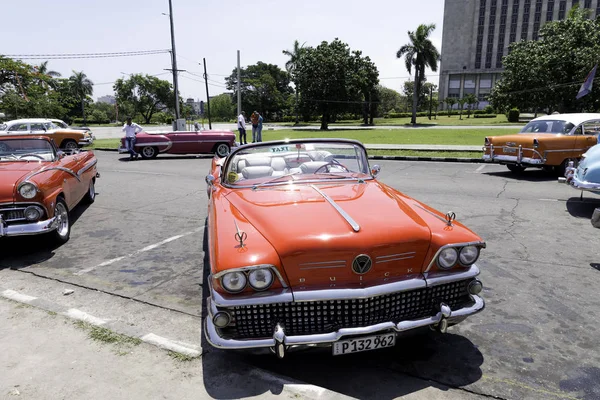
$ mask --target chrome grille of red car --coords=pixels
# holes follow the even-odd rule
[[[24,210],[31,204],[15,204],[13,205],[4,205],[0,206],[0,214],[3,220],[8,224],[16,224],[23,223],[27,222],[26,217],[25,219]]]
[[[471,301],[467,288],[470,279],[432,287],[390,294],[363,299],[281,303],[234,307],[228,309],[233,318],[233,324],[222,332],[236,338],[259,338],[272,336],[276,323],[282,324],[287,335],[303,335],[333,332],[343,328],[361,327],[391,321],[395,323],[435,315],[435,306],[443,301],[453,309],[459,308]]]

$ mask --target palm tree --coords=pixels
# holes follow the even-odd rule
[[[465,103],[467,103],[466,99],[463,97],[458,99],[457,102],[460,108],[459,117],[460,120],[462,120],[462,112],[464,108]]]
[[[466,103],[468,106],[468,111],[467,118],[470,118],[471,111],[473,108],[473,107],[477,101],[477,97],[473,94],[468,94],[464,96],[464,99]]]
[[[79,98],[81,102],[81,106],[82,116],[85,124],[87,123],[85,113],[84,106],[86,97],[93,95],[93,82],[88,78],[84,72],[79,72],[73,71],[73,75],[69,79],[70,84],[72,93]]]
[[[33,66],[34,74],[38,76],[37,80],[38,80],[39,84],[46,88],[50,86],[55,89],[56,86],[56,81],[52,78],[56,78],[62,76],[58,71],[48,70],[48,61],[44,61],[38,66]]]
[[[449,97],[445,99],[445,101],[447,104],[448,115],[450,118],[451,114],[451,111],[453,107],[453,105],[457,103],[457,99],[455,98]]]
[[[415,68],[415,74],[413,96],[413,102],[411,123],[416,125],[416,115],[417,111],[419,87],[424,77],[425,67],[429,67],[433,72],[437,72],[437,64],[440,58],[440,53],[428,37],[435,28],[435,24],[425,25],[421,23],[415,32],[408,31],[409,38],[411,43],[401,47],[396,54],[397,58],[405,57],[405,65],[410,75],[413,65]]]
[[[281,52],[291,58],[286,62],[285,67],[287,71],[293,79],[295,70],[302,53],[304,44],[300,47],[298,40],[295,40],[294,43],[293,50],[284,50]],[[294,79],[295,86],[296,84],[295,93],[296,97],[295,102],[296,118],[295,123],[297,126],[299,122],[298,109],[298,102],[299,92],[297,83]]]
[[[37,69],[37,73],[41,75],[53,78],[60,77],[61,75],[58,71],[48,70],[48,61],[43,61],[39,66],[35,67]]]

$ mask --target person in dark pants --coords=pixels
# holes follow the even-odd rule
[[[239,133],[240,139],[240,145],[245,144],[247,144],[246,133],[246,128],[245,113],[243,110],[238,117],[237,125]]]
[[[130,154],[130,160],[138,158],[139,154],[135,150],[136,134],[144,130],[141,126],[137,124],[132,122],[132,118],[128,116],[126,124],[123,127],[122,131],[126,133],[125,137],[126,139],[126,147]]]

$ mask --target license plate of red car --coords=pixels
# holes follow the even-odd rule
[[[388,347],[392,347],[395,345],[396,335],[395,333],[383,334],[370,336],[338,341],[333,346],[333,355],[341,355],[384,348]]]
[[[503,150],[503,152],[508,154],[509,153],[516,153],[516,150],[518,149],[509,147],[504,147]]]

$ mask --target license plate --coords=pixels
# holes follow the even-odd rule
[[[515,148],[508,147],[504,147],[503,150],[504,153],[516,153],[517,149]]]
[[[357,339],[342,340],[335,343],[333,347],[333,355],[340,355],[359,352],[384,348],[388,347],[392,347],[395,345],[396,335],[392,332],[387,334],[375,335],[371,336],[356,338]]]

